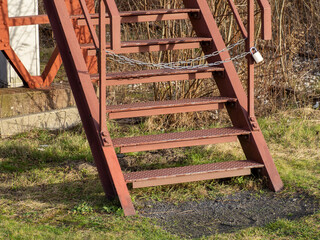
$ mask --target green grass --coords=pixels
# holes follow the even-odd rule
[[[181,239],[180,237],[170,234],[149,219],[139,216],[125,218],[118,202],[106,202],[83,129],[79,127],[72,130],[53,132],[36,130],[0,141],[0,239]],[[283,194],[288,194],[300,191],[320,199],[320,167],[319,163],[320,155],[320,112],[308,109],[301,109],[288,112],[282,112],[272,116],[258,119],[285,186]],[[267,191],[262,180],[252,177],[239,177],[224,181],[209,181],[131,190],[132,198],[139,211],[139,203],[145,199],[152,200],[176,202],[188,200],[213,199],[218,195],[229,194],[243,189],[255,191],[259,194]],[[153,153],[134,153],[126,155],[131,161],[126,170],[158,168],[160,166],[177,166],[240,159],[245,159],[240,146],[236,143],[169,150],[159,154]],[[319,239],[320,215],[318,213],[311,216],[293,220],[280,219],[263,227],[254,227],[227,234],[218,234],[203,239]],[[145,134],[147,127],[143,123],[137,126],[122,126],[112,123],[112,134],[116,136]]]

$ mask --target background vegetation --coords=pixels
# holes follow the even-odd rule
[[[260,40],[261,27],[259,7],[256,8],[256,45],[263,55],[265,62],[256,66],[256,108],[258,116],[263,116],[280,110],[313,105],[320,100],[320,65],[319,61],[320,49],[320,15],[320,2],[316,0],[269,0],[272,7],[273,41],[264,41]],[[166,99],[175,99],[219,95],[213,80],[201,80],[159,83],[109,88],[109,102],[114,104],[126,102],[130,102],[135,97],[134,101],[149,99],[161,100]],[[132,24],[122,24],[122,40],[128,40],[183,37],[194,35],[190,22],[186,20],[168,21]],[[210,6],[227,45],[237,42],[242,37],[229,6],[226,0],[207,0]],[[116,0],[119,9],[123,11],[127,10],[169,8],[180,8],[184,5],[181,0],[152,0],[148,1],[140,0],[130,0],[126,1]],[[150,62],[162,62],[182,60],[198,56],[202,52],[197,50],[182,50],[129,55],[130,57]],[[180,123],[185,119],[196,121],[215,119],[216,115],[211,113],[205,116],[196,114],[178,115],[169,116],[161,121],[157,118],[157,125]],[[45,50],[53,43],[49,26],[43,26],[41,30],[42,36],[42,45]],[[107,65],[109,71],[118,71],[135,70],[140,68],[116,64],[111,59]],[[245,24],[246,23],[247,9],[246,0],[235,0],[236,5]],[[246,68],[245,59],[236,63],[236,67],[246,88]],[[233,56],[243,52],[244,48],[240,46],[230,52]],[[40,11],[44,10],[40,4]]]

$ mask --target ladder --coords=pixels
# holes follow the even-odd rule
[[[244,90],[232,61],[224,61],[230,58],[228,51],[223,51],[219,54],[207,59],[208,63],[223,61],[219,66],[207,67],[192,69],[164,69],[111,73],[106,73],[106,51],[116,54],[121,54],[182,49],[202,48],[203,52],[207,54],[225,49],[226,47],[206,0],[183,0],[185,9],[167,9],[119,12],[114,0],[99,0],[99,12],[91,15],[87,9],[85,0],[79,0],[83,10],[82,18],[78,20],[78,24],[86,25],[89,29],[93,40],[92,44],[79,44],[65,4],[63,0],[44,0],[47,13],[54,32],[55,36],[80,115],[105,193],[108,198],[118,197],[126,216],[136,214],[127,186],[130,182],[134,188],[144,187],[229,177],[250,175],[252,169],[261,169],[262,175],[268,179],[269,187],[274,191],[280,191],[283,185],[254,114],[253,95],[254,62],[251,56],[248,57],[248,95]],[[230,142],[239,140],[247,160],[226,162],[128,173],[123,173],[119,164],[115,148],[119,148],[122,153]],[[107,120],[134,117],[222,109],[225,106],[234,127],[222,128],[215,128],[203,130],[111,139],[107,126]],[[106,87],[116,85],[188,80],[214,77],[221,95],[216,97],[191,99],[159,101],[128,104],[113,106],[106,106]],[[190,19],[197,37],[169,39],[138,40],[125,42],[121,42],[121,23],[166,20],[175,20],[177,19]],[[228,0],[242,33],[246,38],[246,47],[248,52],[254,43],[254,0],[248,0],[248,25],[247,30],[242,22],[233,0]],[[262,39],[271,39],[271,15],[270,6],[267,0],[258,0],[262,13]],[[95,75],[89,73],[81,49],[87,49],[89,54],[97,54],[99,61],[99,73]],[[107,23],[110,24],[110,43],[105,40]],[[92,83],[99,81],[99,99],[96,94]],[[96,32],[95,25],[99,27],[99,37]]]

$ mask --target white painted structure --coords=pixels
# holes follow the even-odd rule
[[[10,27],[9,31],[10,33],[10,43],[12,47],[16,53],[31,75],[40,75],[40,61],[39,38],[39,29],[38,25],[32,25],[28,26]],[[21,16],[36,15],[38,14],[38,0],[9,0],[8,3],[9,17]],[[14,70],[7,61],[4,56],[0,52],[0,87],[4,86],[13,87],[18,87],[23,85],[21,80]]]

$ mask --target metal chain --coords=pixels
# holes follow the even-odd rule
[[[240,45],[245,42],[246,39],[241,39],[236,43],[232,44],[225,48],[219,51],[216,51],[210,54],[198,57],[192,59],[188,59],[183,61],[172,62],[166,63],[149,63],[138,60],[132,59],[122,55],[116,54],[110,51],[106,50],[106,54],[107,52],[111,58],[112,57],[114,61],[119,63],[120,64],[128,64],[132,66],[145,66],[158,68],[163,69],[192,69],[208,67],[216,66],[224,63],[240,59],[245,57],[252,52],[248,51],[250,52],[245,52],[236,56],[232,57],[229,58],[222,61],[217,61],[212,63],[193,65],[189,65],[191,64],[197,61],[197,62],[203,60],[216,56],[223,52],[230,50],[239,45]],[[187,66],[179,66],[183,64],[190,64]]]

